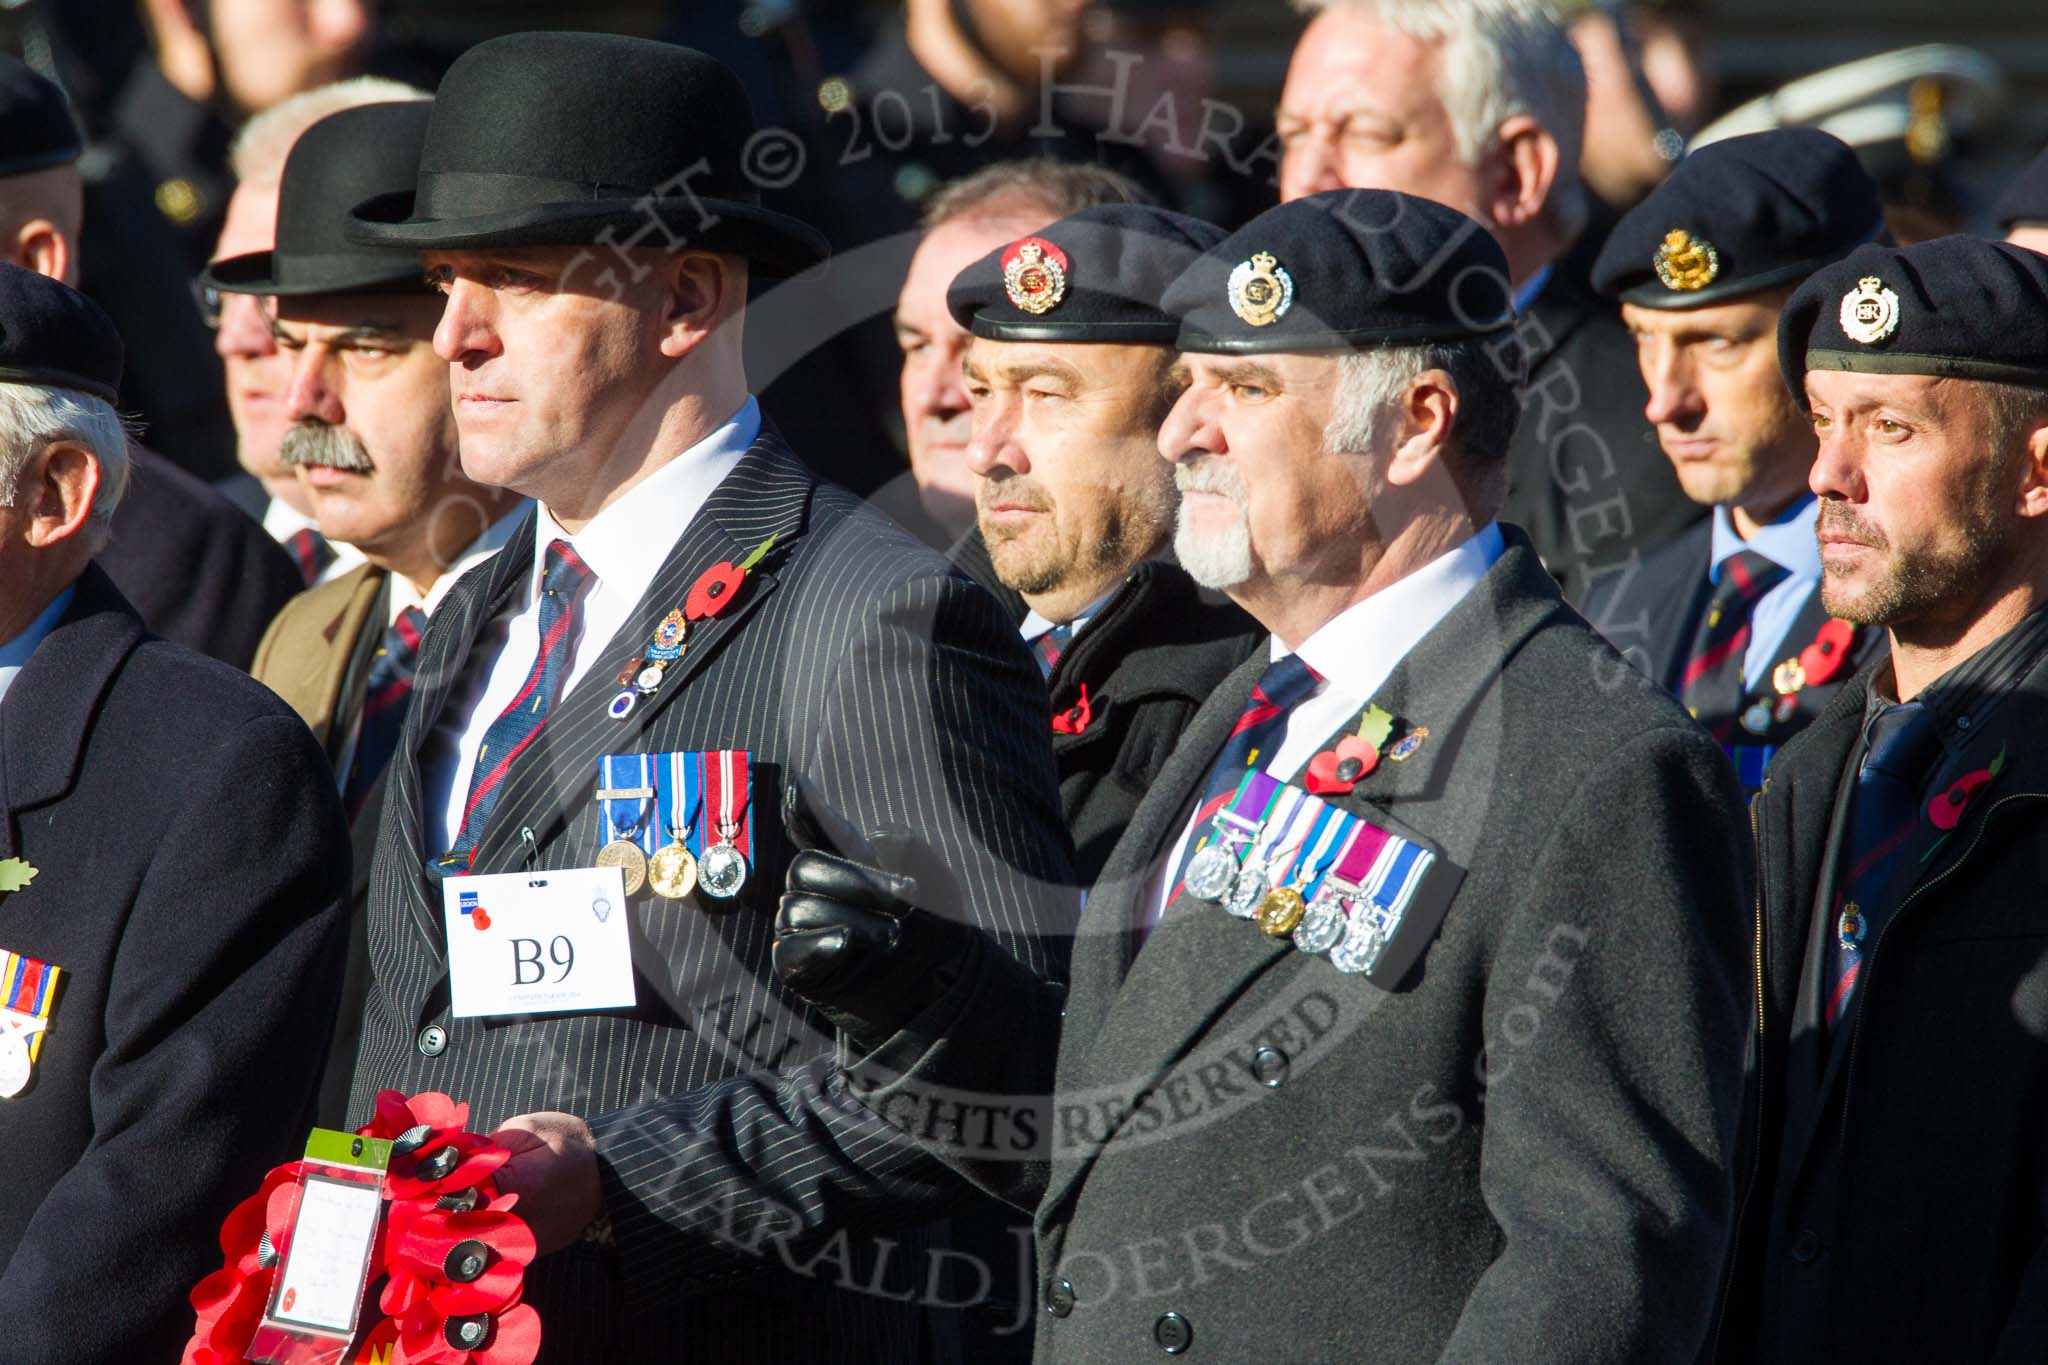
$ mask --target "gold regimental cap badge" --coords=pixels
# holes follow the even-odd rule
[[[1290,307],[1294,296],[1294,284],[1289,274],[1270,253],[1259,252],[1234,268],[1227,282],[1228,299],[1235,314],[1251,327],[1265,327],[1283,317]]]
[[[1718,251],[1710,242],[1683,229],[1674,229],[1667,234],[1653,255],[1653,267],[1658,278],[1668,289],[1679,292],[1695,292],[1705,288],[1717,278],[1720,267]]]
[[[1842,298],[1839,315],[1839,327],[1849,339],[1865,345],[1872,345],[1887,339],[1896,331],[1900,318],[1900,302],[1896,293],[1875,276],[1866,276],[1859,280],[1856,288]]]
[[[1035,315],[1045,314],[1060,304],[1066,294],[1070,264],[1068,257],[1060,248],[1043,238],[1029,237],[1012,244],[1001,258],[1005,291],[1010,302],[1020,310]]]

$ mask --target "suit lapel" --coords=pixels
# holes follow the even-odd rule
[[[504,548],[488,562],[485,572],[465,575],[446,597],[429,622],[397,750],[390,761],[383,797],[398,836],[391,855],[401,859],[400,877],[406,891],[406,909],[422,941],[437,962],[443,959],[439,885],[424,872],[429,853],[424,847],[420,750],[425,738],[433,733],[450,698],[466,676],[472,650],[491,621],[509,611],[534,562],[537,509],[529,510]]]
[[[144,626],[97,565],[88,567],[76,582],[73,600],[55,628],[40,643],[0,704],[0,793],[6,805],[0,821],[0,858],[16,856],[20,848],[16,826],[23,812],[62,797],[75,783],[94,715],[126,659],[144,637]]]
[[[553,710],[539,736],[508,772],[505,791],[477,846],[477,866],[496,867],[522,843],[519,820],[503,814],[544,809],[546,826],[530,826],[541,844],[559,835],[580,809],[582,789],[593,787],[598,754],[636,752],[657,717],[685,691],[689,682],[777,589],[776,567],[802,532],[809,500],[773,499],[763,495],[814,482],[766,427],[764,433],[693,518],[620,630],[600,647],[593,665]],[[620,689],[620,671],[641,656],[663,618],[684,605],[691,588],[705,571],[722,561],[737,564],[772,536],[776,547],[748,576],[735,604],[716,616],[689,624],[682,656],[670,666],[658,691],[642,698],[623,722],[606,714]]]
[[[1213,905],[1183,894],[1170,904],[1118,984],[1105,980],[1100,948],[1076,949],[1067,1025],[1063,1030],[1057,1085],[1062,1094],[1095,1090],[1132,1097],[1159,1080],[1264,972],[1295,952],[1290,940],[1271,938]],[[1402,807],[1440,799],[1453,762],[1479,745],[1497,745],[1498,718],[1479,704],[1522,642],[1563,609],[1554,584],[1518,532],[1500,561],[1397,666],[1374,700],[1403,719],[1430,732],[1402,762],[1385,759],[1338,804],[1380,826],[1443,851],[1456,863],[1469,861],[1471,849],[1410,827]],[[1152,882],[1151,871],[1187,818],[1188,809],[1269,656],[1259,649],[1206,702],[1152,788],[1104,875],[1115,880],[1111,895],[1090,897],[1083,936],[1112,941]],[[1052,1210],[1075,1187],[1117,1130],[1111,1127],[1100,1142],[1056,1154],[1044,1210]],[[1200,999],[1188,1002],[1190,982],[1202,982]]]

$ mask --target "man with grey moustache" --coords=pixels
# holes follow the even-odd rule
[[[279,452],[306,489],[324,534],[363,553],[365,565],[294,597],[273,621],[256,652],[251,672],[289,703],[313,730],[330,759],[349,816],[355,849],[350,953],[341,1008],[322,1081],[319,1114],[324,1125],[343,1126],[368,971],[364,930],[368,875],[380,811],[381,779],[404,713],[416,651],[428,617],[459,576],[493,554],[509,537],[526,502],[508,490],[479,486],[462,476],[445,366],[431,348],[441,300],[424,286],[413,254],[351,244],[341,234],[348,208],[370,195],[413,185],[431,102],[420,100],[359,106],[330,116],[304,132],[283,169],[275,250],[216,261],[207,272],[208,283],[222,290],[276,298],[273,337],[293,366],[284,402],[290,423]]]

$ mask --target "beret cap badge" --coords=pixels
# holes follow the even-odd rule
[[[1035,315],[1042,315],[1057,307],[1066,295],[1069,259],[1059,247],[1041,237],[1027,237],[1011,245],[1002,258],[1004,288],[1009,301],[1020,310]]]
[[[1659,279],[1669,290],[1680,292],[1696,292],[1713,283],[1720,271],[1719,252],[1710,242],[1683,229],[1672,229],[1654,252],[1652,265]]]
[[[1263,327],[1276,321],[1286,313],[1293,301],[1294,285],[1292,278],[1271,253],[1260,252],[1233,268],[1227,283],[1228,299],[1235,314],[1251,327]]]
[[[1850,340],[1866,345],[1873,345],[1891,336],[1900,322],[1900,304],[1898,296],[1876,276],[1864,276],[1858,282],[1856,288],[1842,297],[1838,322],[1842,331]]]

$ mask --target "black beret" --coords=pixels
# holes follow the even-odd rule
[[[0,382],[35,384],[75,390],[111,403],[115,402],[123,370],[124,346],[113,321],[98,304],[60,282],[23,268],[0,262]]]
[[[2028,162],[2000,194],[1994,206],[1993,215],[2000,229],[2009,232],[2014,226],[2048,224],[2048,150],[2044,150]]]
[[[1734,137],[1702,147],[1681,161],[1668,178],[1617,223],[1594,262],[1593,281],[1599,292],[1637,306],[1681,310],[1713,304],[1799,280],[1880,235],[1886,224],[1878,186],[1847,144],[1818,128],[1792,127]]]
[[[1225,230],[1203,220],[1152,206],[1117,203],[1088,207],[993,252],[961,271],[948,290],[947,305],[954,319],[980,337],[996,340],[1172,345],[1179,330],[1178,320],[1161,308],[1166,287],[1204,251],[1225,239]]]
[[[1877,373],[1952,377],[2048,388],[2048,257],[2009,244],[1956,234],[1904,247],[1868,245],[1811,276],[1794,294],[1780,316],[1779,341],[1780,364],[1795,395],[1803,395],[1805,371],[1812,368]]]
[[[11,55],[0,54],[0,177],[26,173],[76,161],[83,152],[83,140],[63,89]]]
[[[1383,344],[1417,344],[1479,336],[1513,323],[1508,263],[1492,236],[1474,220],[1430,200],[1386,190],[1352,188],[1308,196],[1267,210],[1205,253],[1168,288],[1163,307],[1181,321],[1177,344],[1184,351],[1235,354],[1345,350]]]

